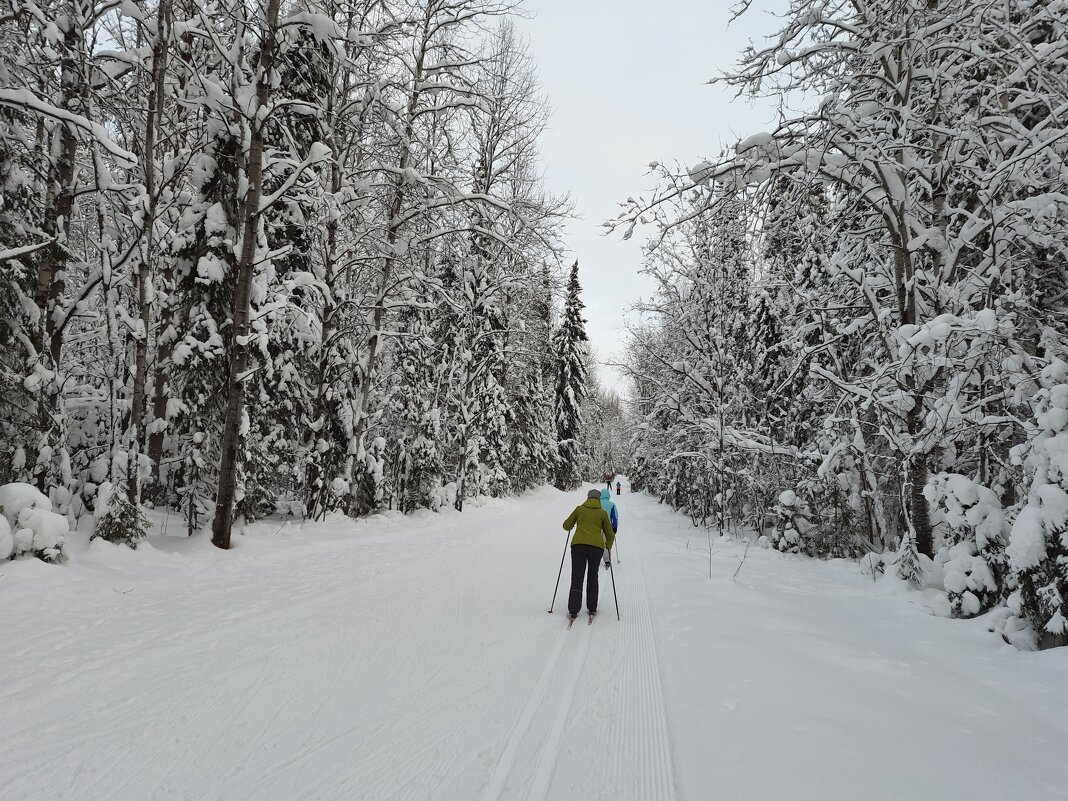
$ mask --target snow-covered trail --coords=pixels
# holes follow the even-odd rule
[[[713,538],[710,579],[706,534],[651,499],[625,496],[631,527],[637,530],[648,581],[681,798],[812,801],[1005,801],[1051,801],[1068,798],[1068,649],[1023,654],[988,631],[985,620],[960,621],[934,616],[926,603],[935,599],[885,575],[877,583],[854,562],[807,560]]]
[[[98,543],[66,568],[22,561],[8,566],[0,590],[5,623],[0,655],[5,677],[0,693],[0,799],[279,799],[520,799],[675,798],[649,612],[641,596],[637,563],[618,586],[629,605],[626,626],[615,622],[609,585],[597,623],[566,631],[562,602],[552,616],[545,613],[566,535],[560,526],[577,497],[546,490],[518,500],[496,502],[460,514],[422,515],[415,520],[373,519],[352,527],[348,524],[245,538],[231,554],[215,552],[204,542],[159,539],[135,554]]]
[[[661,682],[650,613],[640,560],[632,557],[613,569],[624,622],[617,621],[611,574],[601,570],[599,613],[593,626],[581,614],[572,630],[566,630],[567,561],[552,626],[558,631],[555,644],[498,761],[492,779],[480,797],[485,801],[513,798],[546,801],[561,799],[643,799],[647,801],[670,801],[677,798]],[[567,538],[555,520],[560,551]]]
[[[683,518],[644,496],[624,492],[616,580],[623,620],[616,622],[609,578],[602,570],[601,614],[593,625],[565,629],[566,574],[552,615],[545,614],[566,536],[559,524],[584,494],[547,490],[463,512],[289,528],[262,527],[230,553],[217,552],[204,540],[161,538],[136,553],[98,543],[66,567],[27,561],[0,565],[0,670],[0,800],[386,801],[390,799],[488,801],[705,801],[936,799],[1054,799],[1068,797],[1062,746],[1068,736],[1068,654],[1024,654],[998,646],[979,621],[963,623],[929,616],[920,593],[907,593],[886,578],[876,587],[851,563],[818,563],[753,549],[735,580],[742,546],[716,540],[709,579],[707,541]]]

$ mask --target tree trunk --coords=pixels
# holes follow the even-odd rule
[[[251,116],[248,160],[246,164],[247,188],[241,211],[242,229],[233,312],[233,339],[221,451],[219,475],[212,543],[220,548],[229,549],[236,488],[240,430],[244,411],[244,387],[249,354],[248,337],[250,326],[250,295],[254,268],[262,189],[265,120],[260,118],[259,112],[267,107],[271,85],[276,46],[276,37],[280,0],[268,0],[264,25],[263,45],[259,55],[255,113]]]
[[[64,333],[56,313],[65,288],[65,272],[68,256],[67,243],[74,205],[77,141],[71,128],[64,123],[57,126],[58,154],[49,164],[42,231],[55,241],[41,251],[34,294],[35,304],[40,312],[40,324],[34,328],[30,339],[37,357],[56,375],[54,380],[40,390],[38,406],[42,433],[53,446],[63,436],[56,434],[59,406],[59,370]],[[80,61],[83,48],[83,22],[76,2],[71,2],[68,7],[60,68],[60,109],[81,115],[86,86],[80,75]],[[46,491],[50,482],[49,469],[37,472],[36,483],[40,491]]]
[[[335,281],[335,253],[338,221],[333,216],[327,224],[326,251],[326,261],[324,278],[325,292],[322,314],[322,326],[316,376],[316,389],[312,407],[312,420],[321,423],[318,432],[311,431],[307,449],[311,455],[305,468],[305,514],[317,521],[326,511],[325,471],[321,462],[322,456],[316,448],[317,441],[327,424],[327,417],[331,412],[327,407],[327,391],[332,350],[330,342],[333,336],[333,329],[337,307],[334,291]],[[340,168],[335,160],[331,173],[331,191],[336,194],[341,188]],[[336,154],[335,143],[331,142],[332,149]]]
[[[171,301],[165,299],[160,307],[156,330],[156,351],[154,363],[152,414],[153,429],[148,437],[148,458],[151,466],[153,486],[159,487],[165,428],[159,427],[158,422],[166,419],[168,394],[169,390],[168,375],[165,371],[169,369],[175,336],[171,329],[174,318],[174,308]],[[178,96],[184,98],[192,57],[193,35],[187,32],[180,36],[180,45],[176,55],[181,64],[178,82]],[[173,110],[179,122],[175,125],[181,132],[175,137],[172,154],[176,157],[185,143],[186,135],[181,133],[186,112],[184,105],[179,102]],[[161,284],[166,291],[172,289],[174,280],[173,266],[168,258],[163,269]]]
[[[933,559],[933,534],[930,518],[928,501],[923,492],[927,482],[929,471],[926,454],[914,453],[909,456],[907,466],[907,480],[909,484],[910,521],[912,525],[917,551]],[[917,433],[922,425],[922,404],[917,398],[915,407],[908,413],[908,426],[910,435]]]
[[[141,501],[140,455],[145,446],[144,417],[148,368],[148,334],[151,324],[151,305],[149,299],[149,285],[152,279],[152,262],[155,245],[155,221],[158,203],[158,194],[155,165],[155,152],[163,103],[164,81],[170,35],[170,0],[161,0],[158,10],[156,32],[152,55],[152,82],[148,96],[144,148],[144,180],[148,206],[142,227],[143,245],[137,275],[137,301],[140,329],[137,333],[135,349],[135,371],[130,420],[130,439],[128,451],[127,482],[128,499],[135,507]]]

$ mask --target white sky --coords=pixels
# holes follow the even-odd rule
[[[617,214],[620,202],[649,190],[655,181],[647,174],[649,162],[693,164],[750,133],[766,129],[775,117],[770,107],[756,109],[724,87],[706,85],[706,81],[735,64],[745,44],[777,31],[777,20],[755,9],[728,28],[729,10],[736,0],[526,0],[524,7],[533,18],[516,22],[518,30],[527,36],[543,89],[553,107],[552,122],[541,143],[548,185],[558,194],[569,191],[580,219],[571,224],[565,242],[579,262],[588,333],[600,363],[621,358],[627,307],[652,294],[652,281],[640,274],[642,230],[625,243],[618,234],[606,238],[600,224]],[[604,365],[599,370],[603,384],[622,394],[627,390],[617,372]],[[785,0],[770,0],[763,5],[786,6]]]

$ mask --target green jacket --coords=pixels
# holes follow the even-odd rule
[[[608,514],[602,507],[599,499],[590,498],[576,508],[563,524],[564,529],[569,530],[577,524],[576,531],[571,541],[572,545],[584,544],[603,548],[607,542],[607,547],[611,550],[615,535]]]

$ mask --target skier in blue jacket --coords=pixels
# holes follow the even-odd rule
[[[605,489],[600,491],[600,502],[603,509],[608,513],[613,530],[618,536],[618,528],[619,520],[618,511],[616,506],[611,499],[611,493],[610,489]],[[605,553],[605,562],[606,568],[609,568],[610,553],[606,550]]]

